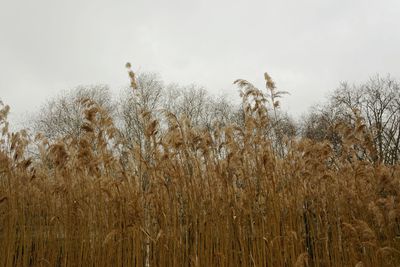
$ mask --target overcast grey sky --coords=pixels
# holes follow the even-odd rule
[[[384,74],[390,73],[396,78],[400,78],[400,1],[396,0],[284,0],[246,1],[208,0],[204,1],[178,0],[152,1],[148,0],[114,1],[98,0],[94,1],[76,0],[63,1],[51,0],[0,0],[0,98],[12,107],[14,116],[34,110],[47,99],[60,91],[82,84],[106,83],[116,91],[129,82],[124,65],[129,60],[136,70],[158,72],[166,82],[193,83],[203,85],[212,92],[237,95],[237,89],[231,83],[238,78],[243,78],[263,87],[263,72],[268,71],[275,80],[279,88],[291,93],[283,102],[284,108],[294,115],[305,112],[311,104],[323,99],[326,94],[337,87],[340,81],[360,82],[377,73]]]

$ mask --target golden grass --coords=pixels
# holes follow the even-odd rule
[[[3,131],[0,144],[0,266],[301,266],[400,266],[400,244],[399,165],[386,166],[368,161],[368,137],[360,119],[355,126],[341,125],[343,145],[339,154],[327,143],[314,143],[308,140],[287,140],[284,157],[275,153],[265,130],[269,121],[264,94],[242,79],[236,82],[241,87],[245,114],[245,124],[242,128],[234,125],[222,127],[216,125],[213,131],[192,127],[190,121],[165,111],[162,124],[151,110],[142,115],[146,126],[146,140],[129,150],[108,115],[89,99],[81,101],[85,111],[86,120],[82,127],[85,133],[79,140],[66,138],[52,144],[39,135],[37,139],[39,156],[30,159],[25,151],[33,142],[25,131],[9,133],[6,121],[8,106],[0,110],[0,126]],[[365,160],[358,156],[359,148],[366,148]]]

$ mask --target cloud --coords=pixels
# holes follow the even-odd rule
[[[2,77],[0,84],[0,96],[18,113],[33,109],[40,103],[57,92],[80,84],[105,83],[117,88],[128,83],[124,67],[125,61],[131,61],[136,69],[159,72],[167,82],[196,83],[204,85],[211,91],[216,93],[220,91],[236,94],[232,81],[238,78],[245,78],[263,87],[263,72],[268,71],[283,90],[291,91],[282,104],[294,115],[305,111],[313,103],[320,100],[342,80],[359,82],[376,73],[386,74],[390,72],[395,77],[400,77],[398,65],[400,37],[396,30],[400,25],[397,15],[400,10],[400,3],[394,0],[372,1],[319,1],[315,0],[295,1],[185,1],[181,0],[159,1],[39,1],[6,1],[0,12],[0,29],[2,33],[0,45],[0,70]]]

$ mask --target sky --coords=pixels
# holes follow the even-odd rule
[[[98,0],[94,1],[76,0],[63,1],[53,0],[0,0],[0,99],[11,106],[11,118],[17,120],[35,111],[47,100],[63,91],[80,85],[93,84],[108,84],[115,94],[130,82],[124,64],[131,61],[134,71],[158,72],[166,83],[173,82],[185,85],[193,83],[204,86],[212,93],[238,97],[238,89],[231,83],[238,78],[246,79],[260,87],[264,86],[263,73],[267,71],[275,81],[279,89],[291,92],[282,102],[282,108],[295,117],[306,112],[314,104],[320,102],[343,81],[361,83],[376,74],[389,74],[400,79],[400,0],[266,0],[262,1],[208,0],[167,0],[161,1],[139,0]]]

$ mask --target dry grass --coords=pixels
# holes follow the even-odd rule
[[[400,266],[400,242],[399,167],[374,164],[357,156],[361,147],[369,156],[367,134],[360,119],[355,126],[340,125],[338,129],[342,132],[343,144],[340,154],[334,153],[328,143],[313,143],[307,140],[288,140],[284,157],[278,156],[264,130],[269,121],[264,94],[243,79],[235,83],[241,87],[245,114],[245,124],[242,128],[234,125],[221,127],[217,124],[212,132],[192,127],[189,120],[164,112],[162,121],[157,120],[153,110],[145,112],[142,117],[147,126],[146,141],[130,150],[106,113],[90,100],[83,100],[86,120],[82,127],[85,133],[79,140],[65,138],[55,143],[50,143],[39,135],[36,142],[40,157],[29,159],[25,150],[34,143],[25,131],[9,133],[6,121],[8,108],[3,106],[0,112],[0,127],[3,131],[0,144],[0,266],[301,266]]]

